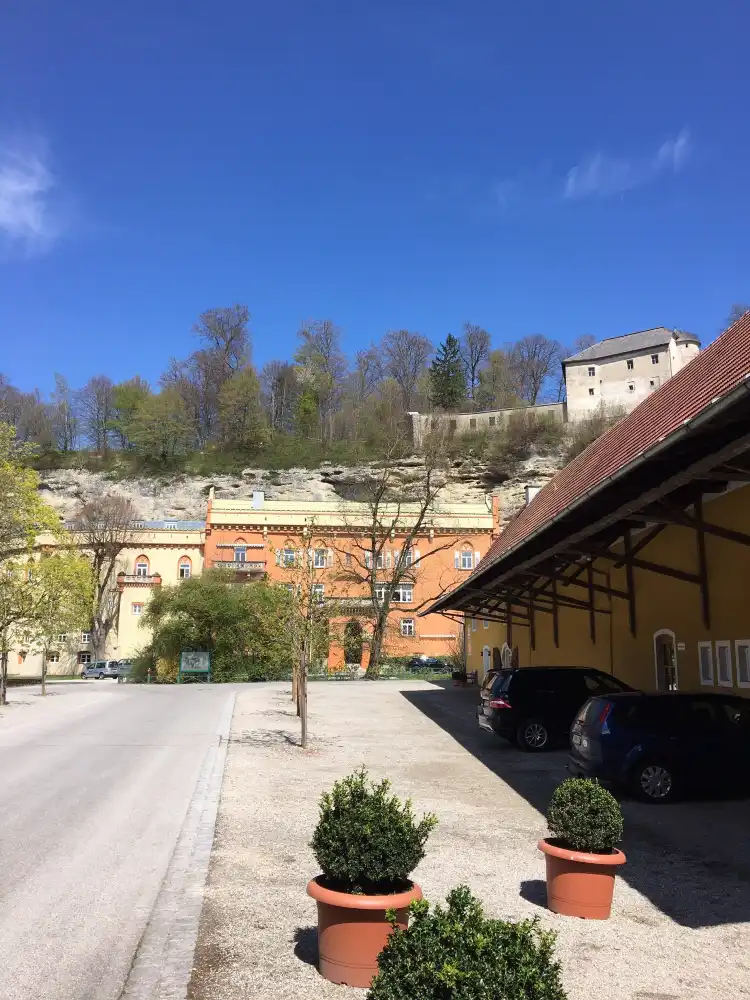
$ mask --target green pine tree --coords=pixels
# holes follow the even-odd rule
[[[433,405],[446,410],[455,410],[465,401],[467,389],[465,371],[461,355],[459,341],[449,333],[444,343],[440,345],[429,371],[431,394],[431,398]]]

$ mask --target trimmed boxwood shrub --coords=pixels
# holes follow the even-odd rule
[[[547,811],[547,821],[550,832],[563,846],[573,850],[591,853],[611,853],[623,834],[623,818],[619,804],[612,794],[595,781],[589,779],[567,778],[556,788]]]
[[[437,905],[432,912],[425,900],[410,904],[411,921],[407,930],[397,929],[392,911],[394,930],[378,959],[379,971],[367,995],[368,1000],[565,1000],[558,963],[554,957],[555,933],[541,930],[537,920],[511,922],[486,917],[479,902],[464,885],[449,892],[446,908]]]
[[[320,814],[311,845],[328,887],[340,891],[376,894],[400,891],[407,887],[409,876],[423,858],[425,843],[437,820],[433,814],[426,814],[418,823],[414,817],[410,799],[403,803],[390,793],[391,783],[386,779],[378,783],[370,780],[366,769],[362,768],[334,784],[333,791],[323,794],[320,804]]]

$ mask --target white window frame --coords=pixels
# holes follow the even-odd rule
[[[233,560],[237,563],[243,563],[246,561],[247,553],[247,547],[246,543],[240,543],[233,546]]]
[[[472,617],[471,622],[471,631],[473,632],[477,630],[477,619],[474,617]]]
[[[296,554],[294,549],[290,548],[285,548],[281,550],[281,565],[286,568],[291,568],[295,566]]]
[[[147,578],[149,575],[149,569],[150,569],[148,561],[140,561],[136,562],[135,567],[135,576],[138,578]]]
[[[131,602],[131,615],[138,617],[142,616],[144,608],[143,602]]]
[[[315,549],[313,553],[313,567],[317,569],[327,568],[327,549]]]
[[[57,636],[57,638],[59,643],[62,644],[66,644],[68,640],[68,636],[66,633],[62,633]]]
[[[488,629],[489,627],[489,620],[485,618],[484,620],[483,618],[483,627],[484,629]]]
[[[698,656],[699,678],[701,686],[715,686],[715,674],[713,650],[713,644],[709,641],[698,642]],[[705,679],[703,674],[701,654],[701,650],[707,650],[709,655],[710,671],[710,679]]]
[[[186,560],[182,560],[178,565],[178,573],[179,579],[189,579],[191,576],[191,563]],[[186,570],[188,572],[183,572]]]
[[[385,598],[386,583],[377,583],[374,588],[376,600],[382,602]]]
[[[314,599],[319,601],[323,600],[325,588],[323,583],[313,583],[311,586],[311,594]]]
[[[411,583],[406,583],[402,582],[393,589],[392,600],[395,603],[413,603],[413,595],[414,585]]]
[[[89,665],[92,661],[92,656],[91,652],[87,651],[82,651],[79,655],[79,663],[82,665]]]
[[[60,653],[56,651],[52,651],[47,653],[47,663],[60,663]]]
[[[735,653],[736,669],[737,687],[746,689],[750,687],[750,639],[741,639],[735,641]],[[742,680],[740,673],[740,648],[746,648],[747,650],[748,680]]]
[[[91,642],[91,633],[84,630],[81,634],[81,643],[86,644]]]
[[[463,571],[469,571],[474,569],[474,554],[473,550],[468,550],[464,549],[460,551],[460,569]]]
[[[400,634],[404,637],[413,637],[416,635],[415,628],[415,620],[412,618],[401,619],[400,626]]]
[[[718,686],[732,688],[733,686],[733,675],[734,671],[731,642],[727,640],[715,640],[715,654],[716,678]],[[726,650],[728,655],[728,679],[722,680],[720,673],[720,659],[719,650]]]
[[[596,367],[592,365],[593,366],[588,366],[588,377],[595,377],[596,373]]]

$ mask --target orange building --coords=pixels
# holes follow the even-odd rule
[[[468,577],[489,548],[497,525],[497,510],[486,503],[433,503],[416,537],[411,530],[419,509],[408,503],[384,505],[379,512],[381,522],[394,527],[379,538],[373,574],[370,537],[373,515],[369,504],[346,501],[270,501],[259,491],[249,501],[216,498],[212,492],[208,504],[205,535],[205,568],[227,568],[247,580],[267,579],[293,588],[303,567],[317,600],[331,603],[332,630],[328,669],[337,669],[353,660],[367,666],[368,633],[372,628],[372,597],[365,577],[383,587],[394,584],[395,570],[409,535],[411,543],[402,560],[409,566],[393,590],[384,647],[386,656],[447,656],[461,639],[460,628],[439,614],[417,617],[420,610]]]

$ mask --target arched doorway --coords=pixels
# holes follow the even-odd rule
[[[656,690],[660,692],[676,691],[678,687],[678,675],[676,651],[676,640],[674,632],[670,630],[664,629],[654,633],[654,654]]]
[[[485,677],[491,668],[491,651],[489,646],[485,645],[482,650],[483,668],[483,673]]]
[[[346,664],[361,664],[363,652],[363,631],[361,623],[353,619],[346,623],[344,630],[344,642],[343,642],[345,661]]]

